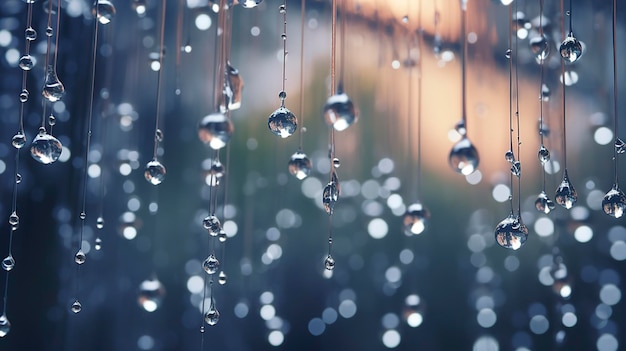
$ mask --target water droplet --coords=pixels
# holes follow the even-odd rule
[[[466,136],[466,132],[467,133],[465,121],[462,119],[456,123],[454,128],[456,132],[460,134],[462,136]]]
[[[510,163],[511,163],[515,162],[515,158],[514,153],[510,150],[508,150],[505,154],[505,160]]]
[[[288,164],[288,168],[290,173],[296,177],[297,179],[302,180],[308,176],[311,172],[312,164],[308,156],[300,151],[298,151],[292,155]]]
[[[240,1],[241,6],[245,8],[253,8],[260,4],[264,0],[242,0],[244,1]]]
[[[564,172],[563,179],[556,191],[555,199],[558,204],[568,209],[572,208],[576,204],[578,196],[576,190],[570,182],[568,175],[567,168]]]
[[[528,229],[522,222],[521,217],[511,214],[496,226],[495,233],[495,238],[497,243],[504,248],[516,250],[520,248],[526,241],[528,236]]]
[[[325,265],[325,269],[329,270],[333,270],[335,267],[335,261],[333,257],[329,254],[326,258],[324,264]]]
[[[34,159],[43,164],[50,164],[56,161],[60,157],[62,150],[62,145],[59,140],[54,137],[50,135],[41,127],[38,134],[32,141],[30,151],[31,151],[31,155]]]
[[[96,221],[96,225],[97,229],[103,229],[104,227],[104,218],[101,216],[99,216]]]
[[[146,312],[153,312],[157,310],[161,305],[163,299],[165,295],[165,289],[163,285],[156,277],[152,277],[141,282],[139,287],[138,302],[139,306],[143,308]]]
[[[519,178],[521,175],[521,165],[520,161],[516,161],[512,162],[510,170],[512,174]]]
[[[622,154],[626,152],[626,143],[619,138],[616,138],[614,146],[615,146],[616,151],[618,154]]]
[[[112,18],[115,16],[116,10],[113,4],[108,0],[98,0],[92,12],[93,14],[97,16],[99,23],[105,25],[111,22]]]
[[[578,60],[582,54],[582,44],[574,36],[571,31],[561,44],[559,49],[561,56],[565,61],[567,63],[572,63]]]
[[[26,138],[24,134],[21,132],[19,132],[13,136],[12,140],[12,144],[16,149],[20,149],[24,146],[26,142]]]
[[[45,31],[46,36],[51,37],[52,37],[54,33],[53,28],[52,28],[48,26]]]
[[[541,118],[538,122],[538,129],[539,135],[548,136],[549,136],[550,132],[550,130],[548,126],[545,122],[543,124],[541,120]]]
[[[17,184],[21,183],[22,179],[22,178],[21,174],[17,173],[16,175],[16,179],[15,180]]]
[[[155,140],[158,142],[162,142],[164,137],[163,132],[159,129],[157,129],[155,133]]]
[[[216,112],[206,116],[199,122],[198,131],[199,139],[204,143],[209,145],[212,149],[216,150],[220,149],[226,145],[232,136],[234,129],[233,124],[227,116],[222,113]]]
[[[272,113],[269,117],[268,122],[268,126],[271,132],[279,137],[284,138],[291,136],[295,132],[297,128],[297,119],[295,115],[289,110],[285,107],[281,106]]]
[[[32,41],[36,40],[37,36],[37,33],[35,29],[31,27],[28,27],[25,31],[25,37],[28,41]]]
[[[341,166],[340,160],[337,158],[333,158],[333,159],[332,163],[334,168],[337,169]]]
[[[229,110],[236,110],[240,108],[242,103],[242,95],[244,84],[244,82],[238,70],[232,66],[230,62],[227,62],[226,67],[226,74],[223,89],[223,94],[219,98],[219,107],[221,112],[224,113]],[[228,103],[227,107],[224,99]]]
[[[51,114],[48,118],[48,123],[50,126],[54,126],[56,124],[56,120],[55,116]]]
[[[551,212],[555,207],[555,203],[550,199],[549,198],[545,191],[542,191],[538,196],[536,200],[535,201],[535,206],[538,211],[547,214]]]
[[[65,93],[65,89],[63,85],[57,76],[55,69],[53,65],[48,65],[46,71],[44,86],[42,91],[42,95],[51,102],[55,102],[61,99]]]
[[[133,7],[133,9],[139,17],[141,17],[145,16],[146,8],[146,1],[144,0],[133,0],[132,9]]]
[[[13,213],[9,216],[9,220],[8,221],[11,226],[12,230],[16,230],[18,228],[19,224],[19,217],[16,212],[11,212]]]
[[[428,221],[430,217],[430,213],[428,209],[424,207],[421,203],[417,202],[412,204],[408,207],[403,219],[404,233],[409,236],[412,235],[418,235],[422,233],[426,228]]]
[[[14,268],[15,264],[15,261],[12,255],[10,254],[2,260],[2,267],[6,272],[10,271]]]
[[[546,36],[544,35],[537,35],[529,38],[529,44],[532,52],[535,56],[538,62],[542,62],[549,56],[550,52],[550,46]]]
[[[81,212],[79,215],[79,217],[81,220],[85,220],[86,218],[86,214],[85,212]]]
[[[86,260],[86,256],[82,249],[79,249],[77,253],[75,255],[75,263],[79,264],[80,265],[84,264]]]
[[[19,66],[22,70],[26,71],[30,71],[34,66],[35,64],[31,55],[25,55],[21,57],[19,61]]]
[[[200,333],[205,333],[205,328],[203,324],[200,328]]]
[[[215,159],[212,163],[210,168],[209,173],[206,179],[207,180],[207,184],[211,186],[218,186],[225,173],[225,168],[221,162],[219,160]]]
[[[281,34],[281,36],[282,40],[286,40],[287,39],[287,35],[285,33]]]
[[[81,312],[82,308],[82,304],[77,300],[75,300],[71,306],[71,311],[76,314],[80,312]]]
[[[279,8],[279,12],[280,14],[284,14],[286,13],[286,9],[285,5],[280,5]]]
[[[545,102],[547,102],[550,100],[551,92],[550,88],[544,83],[541,88],[541,94],[540,99]]]
[[[479,162],[479,156],[477,150],[469,140],[468,138],[464,137],[454,145],[449,155],[449,164],[453,170],[464,175],[470,175],[477,169]]]
[[[609,192],[607,192],[602,201],[602,208],[606,214],[615,218],[620,218],[623,214],[626,207],[626,197],[622,191],[621,191],[616,183]]]
[[[208,325],[213,326],[217,324],[219,320],[220,314],[218,310],[215,307],[213,302],[211,302],[209,309],[205,315],[205,321]]]
[[[220,230],[222,229],[220,221],[215,215],[209,215],[203,219],[203,227],[208,231],[211,236],[215,236],[219,235]]]
[[[150,183],[154,185],[159,185],[164,181],[166,173],[166,169],[160,162],[156,160],[151,160],[153,161],[148,162],[145,169],[144,176],[146,180]]]
[[[333,173],[333,178],[325,187],[323,191],[323,205],[326,212],[330,215],[332,215],[334,211],[334,207],[338,199],[339,195],[339,185],[338,180],[335,173]]]
[[[505,57],[508,59],[512,58],[511,57],[512,51],[511,49],[507,49],[505,52]]]
[[[227,281],[227,276],[224,271],[220,271],[219,275],[218,276],[218,283],[221,285],[225,285]]]
[[[538,159],[542,165],[543,165],[549,161],[550,159],[550,153],[548,149],[543,145],[542,145],[539,150],[538,153]]]
[[[220,266],[220,263],[218,259],[212,254],[210,254],[207,259],[203,262],[203,269],[209,274],[215,274],[218,270]]]
[[[226,242],[227,238],[227,236],[226,232],[222,229],[221,229],[218,235],[218,238],[219,242],[223,243]]]
[[[0,337],[5,337],[9,332],[11,327],[11,323],[10,322],[6,316],[6,314],[2,313],[4,314],[0,315]]]
[[[28,101],[29,95],[29,94],[28,90],[24,89],[20,92],[19,98],[20,102],[24,103]]]
[[[102,249],[102,239],[98,237],[95,239],[94,246],[95,250],[97,250],[98,251]]]
[[[324,107],[323,113],[326,124],[333,127],[336,131],[342,131],[346,129],[358,119],[358,112],[349,96],[340,90],[337,94],[333,95],[328,98]]]

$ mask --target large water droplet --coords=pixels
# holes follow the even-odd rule
[[[92,9],[92,13],[97,16],[99,23],[105,25],[111,22],[116,13],[116,10],[113,4],[108,0],[98,0],[93,10]]]
[[[623,214],[626,207],[626,197],[622,191],[619,188],[617,184],[614,184],[611,190],[606,193],[602,201],[602,208],[606,214],[615,218],[620,218]]]
[[[211,236],[218,236],[222,228],[219,219],[214,215],[209,215],[203,219],[203,226],[208,232]]]
[[[526,241],[528,236],[528,229],[522,222],[521,217],[511,214],[496,226],[495,233],[495,238],[497,243],[504,248],[516,250],[520,248]]]
[[[404,231],[405,235],[418,235],[422,233],[426,228],[428,221],[430,217],[430,212],[421,203],[417,202],[412,204],[408,207],[403,219]]]
[[[216,160],[213,160],[207,176],[206,179],[206,183],[210,186],[218,186],[220,183],[220,181],[223,177],[225,172],[225,168],[221,162],[219,160],[215,159]]]
[[[302,180],[308,176],[311,172],[312,164],[310,160],[307,155],[300,151],[298,151],[292,155],[288,164],[288,168],[290,173],[296,177],[297,179]]]
[[[550,153],[548,149],[543,145],[542,144],[538,152],[538,159],[542,165],[543,165],[549,161],[550,159]]]
[[[82,304],[77,300],[75,300],[72,304],[70,309],[71,309],[72,312],[76,314],[80,312],[81,312],[82,308]]]
[[[253,8],[259,5],[264,0],[242,0],[240,3],[242,7],[247,8]]]
[[[61,99],[65,93],[65,89],[63,85],[57,76],[55,69],[53,65],[48,65],[46,71],[44,86],[42,91],[42,95],[51,102],[55,102]]]
[[[341,91],[338,92],[338,93],[329,97],[326,102],[323,112],[324,118],[327,125],[331,126],[338,131],[342,131],[346,129],[358,119],[358,112],[348,95]]]
[[[218,150],[225,146],[233,134],[234,128],[229,118],[222,113],[216,112],[206,116],[199,122],[198,131],[199,139],[204,143],[209,145],[213,149]]]
[[[220,314],[218,310],[215,307],[213,302],[212,301],[207,312],[205,315],[205,322],[209,325],[213,326],[217,324],[219,320]]]
[[[25,55],[21,57],[19,61],[19,66],[22,70],[26,71],[30,71],[34,66],[35,64],[33,59],[31,55]]]
[[[529,43],[531,50],[538,62],[542,62],[544,60],[549,56],[550,50],[550,46],[546,36],[544,35],[537,35],[529,38]]]
[[[79,264],[80,265],[84,264],[86,260],[86,256],[82,249],[79,249],[77,253],[75,255],[75,263]]]
[[[271,132],[279,137],[284,138],[291,136],[295,132],[297,128],[297,119],[295,115],[289,110],[283,106],[281,106],[272,113],[269,117],[268,122],[268,126]]]
[[[477,168],[479,163],[479,156],[477,150],[468,138],[464,137],[454,145],[449,154],[449,164],[453,170],[464,175],[472,174]]]
[[[2,260],[2,267],[6,272],[10,271],[14,268],[15,264],[15,261],[12,255],[10,254]]]
[[[323,191],[323,205],[326,212],[331,216],[334,212],[334,207],[338,199],[339,195],[339,185],[338,180],[334,172],[332,178],[332,179],[325,187]]]
[[[538,196],[536,200],[535,201],[535,206],[538,211],[547,214],[551,212],[555,207],[555,203],[550,199],[549,198],[545,191],[542,191]]]
[[[218,283],[221,285],[225,285],[227,281],[227,276],[224,271],[220,271],[219,275],[218,276]]]
[[[138,302],[139,306],[143,308],[146,312],[153,312],[157,310],[161,305],[163,299],[165,295],[165,289],[163,285],[156,277],[152,277],[152,278],[144,280],[139,287]]]
[[[13,136],[12,140],[12,144],[16,149],[20,149],[24,146],[26,142],[26,138],[24,134],[20,131]]]
[[[148,162],[145,169],[144,176],[146,180],[150,183],[154,185],[158,185],[162,183],[165,178],[166,173],[166,169],[160,162],[156,160],[151,160],[153,161]]]
[[[41,128],[37,136],[33,140],[31,144],[31,155],[34,159],[43,164],[50,164],[56,161],[60,157],[62,150],[62,145],[59,140],[54,137],[46,132],[45,129]]]
[[[570,32],[567,37],[563,41],[560,46],[560,52],[561,56],[565,61],[567,63],[572,63],[578,60],[582,54],[582,45],[574,36],[572,32]]]
[[[335,266],[335,261],[333,257],[329,254],[326,258],[324,264],[325,265],[325,269],[329,270],[333,270]]]
[[[4,314],[0,315],[0,337],[4,337],[10,332],[11,324],[7,317],[6,318],[6,314],[2,313]]]
[[[558,204],[568,209],[572,208],[576,204],[578,196],[576,190],[570,182],[568,175],[567,168],[564,171],[563,179],[559,186],[556,190],[555,199]]]
[[[219,260],[216,258],[214,254],[210,254],[207,258],[203,263],[203,269],[209,274],[214,274],[219,270],[220,264]]]

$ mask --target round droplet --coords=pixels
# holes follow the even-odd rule
[[[45,129],[41,128],[37,136],[32,141],[30,151],[31,151],[31,155],[34,159],[43,164],[50,164],[56,161],[60,157],[62,150],[62,145],[59,140],[54,137],[46,132]]]
[[[37,33],[35,29],[31,27],[28,27],[25,31],[25,37],[28,41],[32,41],[36,40],[37,36]]]
[[[332,163],[334,168],[337,169],[341,166],[340,160],[337,158],[333,158],[333,159]]]
[[[82,304],[77,300],[75,300],[71,306],[71,311],[76,314],[80,312],[81,312],[82,308]]]
[[[205,333],[205,328],[203,324],[200,328],[200,333]]]
[[[546,84],[542,84],[541,90],[541,94],[540,99],[545,102],[548,102],[550,98],[551,94],[551,90],[550,89]]]
[[[626,207],[626,197],[622,191],[619,188],[617,184],[615,184],[610,191],[606,193],[602,201],[602,208],[606,214],[615,218],[620,218],[623,214]]]
[[[544,35],[537,35],[529,38],[529,43],[531,50],[538,62],[542,62],[549,56],[550,50],[550,46],[546,36]]]
[[[42,95],[50,102],[55,102],[61,99],[65,93],[65,89],[62,83],[57,76],[55,69],[53,65],[48,65],[46,71],[44,86],[42,91]]]
[[[155,140],[158,142],[162,142],[164,137],[163,132],[159,129],[157,129],[155,133]]]
[[[626,143],[619,138],[616,138],[614,145],[615,149],[618,154],[622,154],[626,152]]]
[[[203,263],[203,269],[204,269],[206,273],[211,275],[216,273],[220,267],[220,263],[219,260],[215,257],[216,256],[212,254],[208,256],[208,257]]]
[[[227,238],[227,236],[226,232],[222,229],[221,229],[218,235],[218,240],[223,243],[226,242]]]
[[[556,191],[555,199],[557,203],[567,209],[571,209],[576,203],[578,198],[577,193],[575,189],[571,183],[568,176],[567,170],[564,171],[563,179]]]
[[[219,320],[220,315],[219,311],[215,308],[213,304],[212,303],[209,309],[205,315],[205,321],[208,325],[213,326],[217,324]]]
[[[288,164],[288,168],[290,173],[296,177],[297,179],[302,180],[308,176],[311,172],[312,164],[309,158],[302,152],[298,151],[292,155]]]
[[[25,89],[21,91],[19,97],[20,102],[24,103],[28,101],[29,95],[29,94],[28,90]]]
[[[323,113],[326,124],[333,127],[336,131],[342,131],[346,129],[358,119],[358,111],[349,97],[344,92],[340,92],[328,98],[324,107]]]
[[[454,128],[457,133],[462,136],[466,136],[467,131],[465,121],[462,119],[456,123]]]
[[[227,281],[227,275],[223,272],[225,271],[220,271],[219,275],[218,276],[218,283],[221,285],[225,285]]]
[[[479,164],[479,156],[476,149],[468,138],[464,137],[454,145],[449,154],[449,164],[453,170],[466,176],[472,174],[477,168]]]
[[[541,164],[543,165],[549,161],[550,159],[550,153],[548,149],[544,146],[542,145],[539,150],[538,153],[538,158]]]
[[[279,137],[284,138],[291,136],[295,132],[297,128],[297,119],[295,115],[289,110],[285,107],[281,106],[272,113],[269,117],[268,122],[268,126],[271,132]]]
[[[55,116],[51,114],[48,118],[48,123],[50,126],[54,126],[56,124],[56,120]]]
[[[222,228],[221,225],[220,220],[214,215],[209,215],[203,219],[203,227],[208,231],[211,236],[218,236]]]
[[[97,229],[103,229],[104,227],[104,220],[102,216],[99,216],[96,221],[96,225]]]
[[[157,310],[161,305],[165,294],[165,289],[163,285],[156,277],[152,277],[152,278],[142,281],[139,287],[138,302],[139,306],[143,308],[146,312],[153,312]]]
[[[79,217],[81,220],[85,220],[86,218],[86,214],[85,212],[81,212],[79,215]]]
[[[30,55],[25,55],[21,57],[19,61],[19,66],[22,70],[26,71],[30,71],[34,66],[34,62],[32,56]]]
[[[78,249],[80,250],[75,254],[75,263],[79,264],[80,265],[84,264],[86,260],[86,256],[82,249]]]
[[[259,5],[264,0],[243,0],[241,1],[240,2],[241,6],[245,8],[253,8]]]
[[[574,36],[571,31],[561,44],[559,49],[561,56],[565,61],[567,63],[572,63],[578,60],[582,54],[582,45]]]
[[[98,251],[102,249],[102,239],[98,237],[98,238],[95,239],[94,244],[94,249]]]
[[[286,13],[286,9],[285,5],[280,5],[279,8],[279,12],[280,14],[284,14]]]
[[[52,37],[54,33],[53,28],[52,28],[48,26],[45,31],[46,36],[51,37]]]
[[[287,96],[286,92],[284,91],[280,91],[279,94],[279,99],[281,100],[285,100]]]
[[[496,226],[495,233],[495,238],[497,243],[504,248],[516,250],[520,248],[526,241],[528,236],[528,229],[522,222],[521,217],[511,214]]]
[[[133,7],[133,9],[139,17],[141,17],[145,16],[146,8],[146,1],[144,0],[133,0],[132,9]]]
[[[12,255],[10,254],[2,260],[2,267],[6,272],[10,271],[14,268],[15,264],[15,261]]]
[[[324,264],[325,265],[325,269],[329,270],[333,270],[335,267],[335,261],[333,257],[329,254],[326,258]]]
[[[215,159],[216,160],[213,160],[207,176],[206,179],[206,183],[211,186],[218,186],[225,173],[225,168],[223,165],[219,160]]]
[[[26,138],[24,134],[21,132],[19,132],[13,136],[12,140],[12,144],[16,149],[20,149],[24,146],[26,142]]]
[[[8,221],[11,226],[13,230],[16,230],[19,225],[19,217],[16,212],[12,212],[10,216]]]
[[[404,233],[409,236],[412,235],[418,235],[422,233],[426,228],[430,215],[429,210],[425,208],[420,202],[412,204],[408,207],[403,219],[403,223]]]
[[[521,175],[521,162],[516,160],[512,162],[510,170],[513,175],[519,178]]]
[[[153,161],[148,162],[145,169],[144,176],[146,180],[150,183],[154,185],[158,185],[162,183],[165,178],[166,173],[166,169],[160,162],[156,160],[151,160]]]
[[[281,34],[281,36],[282,40],[286,40],[287,39],[287,35],[285,33]]]
[[[515,157],[513,152],[510,150],[508,150],[505,154],[505,160],[510,163],[513,163],[515,161]]]
[[[198,131],[199,139],[204,143],[209,145],[212,149],[216,150],[220,149],[226,145],[232,136],[234,129],[231,121],[227,116],[222,113],[216,112],[206,116],[199,122]]]
[[[339,189],[338,182],[332,179],[325,187],[323,191],[323,206],[327,214],[332,215],[334,212],[334,207],[338,199],[339,193]]]
[[[7,317],[6,318],[6,314],[2,313],[4,314],[0,315],[0,338],[3,337],[4,337],[10,332],[11,324]]]
[[[113,17],[115,16],[116,10],[113,4],[108,0],[98,0],[92,12],[96,15],[98,20],[100,24],[106,24],[110,23]]]
[[[535,201],[535,206],[538,211],[547,214],[551,212],[555,207],[555,203],[551,200],[545,192],[546,191],[542,191],[538,196],[536,200]]]

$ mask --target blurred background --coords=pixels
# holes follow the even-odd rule
[[[267,130],[267,118],[281,103],[283,51],[281,1],[266,0],[255,7],[231,6],[230,61],[245,82],[241,108],[231,113],[235,134],[219,156],[227,171],[218,189],[216,212],[229,239],[208,244],[203,222],[212,193],[206,178],[215,152],[197,138],[198,121],[216,110],[215,97],[219,6],[207,0],[166,1],[163,66],[159,62],[162,1],[110,0],[116,11],[109,24],[99,24],[95,77],[91,74],[94,31],[93,4],[86,0],[4,1],[0,4],[0,166],[1,212],[9,219],[15,194],[20,227],[14,231],[11,249],[15,268],[2,271],[5,314],[12,326],[1,326],[0,350],[201,350],[205,277],[202,264],[213,246],[224,274],[210,286],[221,319],[214,327],[205,324],[204,349],[221,350],[541,350],[623,350],[626,316],[621,302],[626,254],[626,226],[603,213],[600,201],[613,184],[613,78],[625,75],[623,60],[612,70],[612,2],[543,0],[544,18],[539,22],[540,1],[469,0],[467,18],[467,131],[481,158],[477,171],[465,177],[448,166],[448,154],[459,136],[453,128],[461,118],[461,13],[459,0],[338,0],[337,77],[343,77],[344,89],[360,111],[358,122],[335,134],[341,192],[332,222],[336,268],[326,272],[329,220],[322,206],[322,189],[329,179],[328,130],[321,113],[331,90],[331,3],[326,0],[306,1],[305,19],[301,19],[301,1],[287,1],[286,106],[297,115],[305,152],[313,163],[310,176],[301,181],[290,175],[286,164],[299,145],[297,134],[282,140]],[[551,52],[544,65],[544,143],[552,155],[545,167],[546,191],[552,200],[562,177],[566,150],[569,176],[580,197],[574,209],[557,208],[548,215],[536,211],[534,203],[542,188],[544,170],[538,160],[541,71],[529,44],[542,24]],[[516,252],[502,248],[494,242],[494,227],[510,213],[511,173],[504,154],[520,132],[521,195],[513,181],[514,204],[520,199],[522,217],[529,230],[528,242]],[[49,8],[53,8],[52,27],[56,27],[58,1],[60,25],[51,38],[58,55],[56,71],[67,92],[56,104],[42,103]],[[565,68],[567,143],[563,148],[563,108],[559,46],[570,26],[561,6],[572,9],[573,34],[583,43],[583,57]],[[59,161],[47,166],[35,161],[26,149],[50,114],[56,118],[52,134],[64,145]],[[405,236],[402,220],[408,206],[418,200],[431,211],[426,230],[418,235]],[[19,103],[23,72],[18,65],[24,50],[29,5],[37,38],[29,43],[34,66],[27,74],[28,102]],[[157,187],[144,180],[144,167],[152,158],[156,114],[163,137],[156,151],[168,174]],[[617,4],[617,58],[624,57],[626,7]],[[17,161],[11,139],[18,130],[21,105],[27,142]],[[0,226],[0,256],[8,255],[11,225],[5,219]],[[95,87],[90,152],[85,158],[91,82]],[[510,100],[509,62],[504,53],[513,46],[513,70],[518,100]],[[519,105],[520,125],[509,131],[510,104]],[[74,258],[79,244],[87,257],[78,270]],[[160,109],[157,113],[158,69],[162,69]],[[77,296],[83,307],[79,314],[69,310]],[[87,216],[80,243],[82,202]],[[623,100],[626,88],[620,80],[618,101]],[[16,163],[21,179],[14,194]]]

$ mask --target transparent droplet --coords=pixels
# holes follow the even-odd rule
[[[283,6],[282,3],[279,7],[279,12],[280,14],[284,14],[286,13],[286,9],[284,4]]]
[[[102,249],[102,239],[98,237],[97,237],[94,242],[94,249],[98,251]]]
[[[529,38],[529,43],[531,50],[538,62],[542,62],[549,56],[550,50],[550,46],[546,36],[544,35],[537,35]]]
[[[522,223],[521,217],[511,214],[496,226],[495,233],[495,238],[497,243],[504,248],[516,250],[520,248],[526,241],[528,236],[528,228]]]
[[[333,270],[335,267],[335,261],[333,257],[329,254],[326,258],[324,263],[326,271],[327,270]]]
[[[323,205],[326,212],[331,216],[334,212],[334,207],[338,199],[339,195],[339,189],[338,180],[333,172],[333,178],[325,187],[323,191]]]
[[[505,52],[505,57],[508,59],[512,58],[511,57],[512,51],[511,49],[507,49]]]
[[[457,133],[462,136],[466,136],[467,132],[465,121],[462,119],[456,123],[454,128]]]
[[[515,162],[515,158],[514,153],[510,150],[508,150],[505,154],[505,160],[510,163],[511,163]]]
[[[48,118],[48,123],[50,126],[54,126],[56,124],[56,120],[55,116],[51,114]]]
[[[220,220],[214,215],[209,215],[203,219],[203,226],[208,232],[211,236],[218,236],[222,228],[221,225]]]
[[[551,212],[555,207],[555,203],[550,199],[549,198],[545,191],[542,191],[538,196],[536,200],[535,201],[535,208],[540,212],[547,214]]]
[[[199,139],[204,143],[209,145],[212,149],[216,150],[220,149],[226,145],[232,136],[234,129],[233,124],[227,116],[222,113],[216,112],[206,116],[199,122],[198,131]]]
[[[227,276],[224,271],[220,271],[219,275],[218,276],[218,283],[221,285],[225,285],[227,281]]]
[[[15,264],[15,261],[12,255],[10,254],[2,260],[2,267],[6,272],[10,271],[14,268]]]
[[[225,173],[225,168],[223,165],[219,160],[215,159],[216,160],[213,160],[206,179],[208,185],[213,186],[218,186]]]
[[[12,212],[10,216],[8,221],[11,226],[12,230],[16,230],[18,228],[19,224],[19,217],[16,212]]]
[[[36,40],[37,36],[37,33],[35,29],[31,27],[27,27],[25,31],[25,37],[28,41],[32,41]]]
[[[71,307],[71,311],[76,314],[80,312],[81,312],[82,308],[82,304],[77,300],[76,300],[72,303]]]
[[[162,142],[164,137],[163,132],[159,129],[157,129],[155,133],[155,140],[158,142]]]
[[[567,168],[564,172],[562,181],[556,191],[555,199],[558,204],[568,209],[572,208],[576,204],[578,196],[576,190],[570,182],[568,175]]]
[[[205,333],[205,328],[203,324],[200,328],[200,333]]]
[[[615,143],[614,142],[615,149],[618,154],[622,154],[626,152],[626,143],[619,138],[616,138]]]
[[[473,173],[477,168],[479,164],[479,156],[477,150],[467,137],[464,137],[454,145],[449,154],[449,164],[454,171],[467,176]]]
[[[242,95],[244,86],[244,82],[238,70],[227,61],[225,73],[225,80],[223,88],[223,94],[219,98],[219,107],[221,112],[224,113],[229,110],[236,110],[240,108],[242,103]]]
[[[81,220],[85,220],[86,218],[86,214],[85,212],[81,212],[79,215],[79,217]]]
[[[215,307],[213,302],[212,301],[207,312],[205,315],[205,321],[208,325],[213,326],[217,324],[219,320],[220,314],[218,310]]]
[[[15,182],[18,184],[21,183],[22,179],[22,178],[21,174],[18,173],[14,176],[16,176]]]
[[[578,60],[582,54],[582,44],[574,36],[571,31],[566,38],[562,42],[559,49],[561,56],[565,61],[567,63],[572,63]]]
[[[54,137],[50,135],[41,127],[38,134],[32,141],[30,151],[31,151],[31,155],[34,159],[43,164],[50,164],[56,161],[60,157],[62,150],[62,145],[59,140]]]
[[[604,195],[602,202],[602,208],[606,214],[615,218],[620,218],[623,214],[626,207],[626,197],[622,191],[619,188],[617,184],[614,184],[611,190]]]
[[[513,175],[519,178],[521,175],[521,165],[520,161],[516,161],[512,162],[510,170]]]
[[[284,138],[291,136],[295,132],[297,128],[297,119],[295,115],[289,110],[285,106],[281,106],[273,112],[269,117],[268,122],[268,126],[271,132],[279,137]]]
[[[19,98],[20,102],[24,103],[28,101],[29,95],[29,94],[28,90],[24,89],[20,92]]]
[[[253,8],[259,5],[264,0],[241,0],[240,3],[242,7],[247,8]]]
[[[286,40],[287,39],[287,35],[285,33],[281,34],[281,36],[282,40]]]
[[[141,282],[139,289],[138,299],[137,299],[139,306],[143,308],[146,312],[153,312],[157,310],[161,305],[165,294],[165,288],[161,282],[155,277],[152,277]]]
[[[6,314],[2,313],[4,314],[0,315],[0,338],[3,337],[4,337],[10,332],[11,324],[7,317],[6,318]]]
[[[75,263],[79,264],[80,265],[84,264],[86,260],[86,256],[82,249],[79,249],[77,253],[75,255]]]
[[[44,86],[42,91],[42,95],[51,102],[55,102],[61,99],[65,93],[65,89],[63,85],[57,76],[55,69],[53,65],[48,65],[46,71]]]
[[[346,129],[358,119],[358,111],[349,97],[339,89],[338,93],[329,97],[327,100],[323,111],[324,119],[327,125],[331,126],[338,131],[342,131]]]
[[[164,181],[166,173],[166,169],[160,162],[156,160],[151,160],[153,161],[148,162],[145,169],[144,174],[145,179],[150,183],[154,185],[159,185]]]
[[[540,99],[545,102],[547,102],[550,100],[551,92],[550,88],[544,83],[541,88],[541,94]]]
[[[53,36],[54,32],[52,27],[48,26],[45,31],[46,36],[51,37]]]
[[[288,168],[290,173],[296,177],[297,179],[302,180],[306,178],[311,172],[312,164],[308,156],[300,151],[298,151],[292,155],[288,164]]]
[[[12,144],[16,149],[20,149],[24,146],[26,142],[26,138],[24,134],[21,132],[19,132],[13,136],[12,140]]]
[[[412,235],[419,235],[425,230],[428,223],[430,217],[430,213],[428,209],[424,207],[421,203],[417,202],[410,205],[404,215],[403,221],[404,233],[409,236]]]
[[[111,22],[111,21],[115,15],[116,10],[113,4],[108,0],[98,0],[92,12],[93,14],[97,16],[99,23],[105,25]]]
[[[19,62],[19,66],[22,70],[26,71],[30,71],[34,66],[34,61],[31,55],[24,55],[20,58]]]
[[[96,225],[97,229],[103,229],[104,227],[104,218],[101,216],[99,216],[96,221]]]
[[[341,166],[340,160],[337,158],[333,158],[333,159],[332,163],[334,168],[337,169]]]
[[[219,260],[212,254],[211,253],[203,263],[203,268],[205,272],[211,275],[216,273],[219,270],[220,264]]]
[[[226,232],[222,229],[221,229],[218,235],[218,240],[223,243],[226,242],[227,238],[227,236]]]
[[[543,165],[549,161],[550,159],[550,153],[548,149],[543,145],[542,145],[539,150],[538,153],[538,159],[542,165]]]

